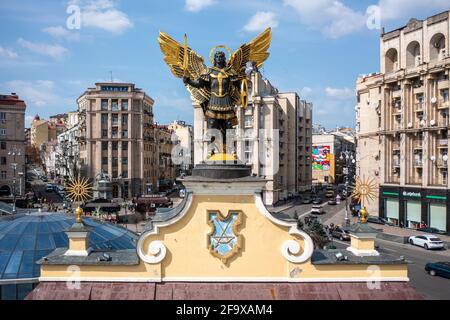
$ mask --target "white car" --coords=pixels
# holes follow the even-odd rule
[[[310,213],[312,214],[316,214],[320,215],[321,214],[325,214],[325,213],[324,209],[322,205],[313,205],[311,210]]]
[[[428,250],[431,249],[440,249],[444,248],[444,244],[442,240],[439,238],[435,236],[431,235],[421,235],[417,236],[413,236],[409,237],[409,242],[411,245],[415,245],[420,246]]]

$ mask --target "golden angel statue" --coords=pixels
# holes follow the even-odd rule
[[[235,109],[238,105],[244,108],[248,105],[248,81],[245,68],[250,65],[260,68],[269,55],[268,51],[271,41],[271,29],[268,28],[249,43],[243,45],[232,54],[228,47],[221,45],[214,47],[210,53],[211,68],[205,65],[203,57],[187,46],[186,34],[184,40],[184,45],[182,45],[163,32],[160,32],[159,39],[160,47],[164,55],[164,60],[168,65],[175,76],[183,80],[194,104],[201,107],[208,122],[210,128],[217,129],[222,132],[222,137],[225,137],[225,131],[237,125],[237,118]],[[217,49],[226,49],[229,56],[228,61],[224,52]]]

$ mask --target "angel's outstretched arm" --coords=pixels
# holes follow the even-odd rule
[[[183,81],[185,85],[189,85],[193,87],[201,89],[202,88],[206,88],[209,86],[209,82],[203,79],[204,78],[199,78],[195,80],[188,77],[183,77]]]

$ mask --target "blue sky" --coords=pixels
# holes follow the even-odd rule
[[[226,44],[233,52],[242,44],[251,40],[268,25],[273,27],[272,53],[261,72],[281,91],[297,91],[302,98],[314,102],[314,122],[329,127],[354,125],[355,81],[358,75],[379,71],[379,25],[389,30],[402,26],[412,17],[423,18],[450,8],[449,0],[364,0],[356,1],[334,0],[171,0],[162,1],[126,0],[11,0],[0,2],[0,93],[15,92],[27,101],[27,125],[36,113],[43,117],[76,109],[76,99],[89,87],[100,81],[109,81],[112,70],[114,81],[134,82],[155,100],[154,115],[159,123],[168,123],[176,119],[192,122],[193,114],[189,97],[181,81],[173,76],[164,62],[157,42],[158,32],[162,30],[180,41],[187,32],[189,45],[208,61],[209,50],[215,45]],[[69,6],[80,9],[81,19],[80,29],[68,29],[67,21],[71,15],[66,12]]]

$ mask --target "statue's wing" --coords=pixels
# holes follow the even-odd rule
[[[245,77],[245,72],[246,62],[253,61],[258,69],[269,56],[268,50],[272,39],[271,28],[267,28],[267,29],[250,42],[241,46],[232,56],[228,64],[241,77]]]
[[[158,40],[162,51],[164,55],[164,60],[170,68],[172,72],[176,77],[181,78],[185,75],[193,79],[198,79],[209,71],[204,63],[204,58],[187,46],[188,63],[187,66],[186,75],[183,66],[185,55],[184,46],[179,43],[164,32],[160,32]],[[186,85],[187,88],[191,95],[192,101],[196,104],[200,105],[210,99],[210,91],[207,89],[199,89]]]

